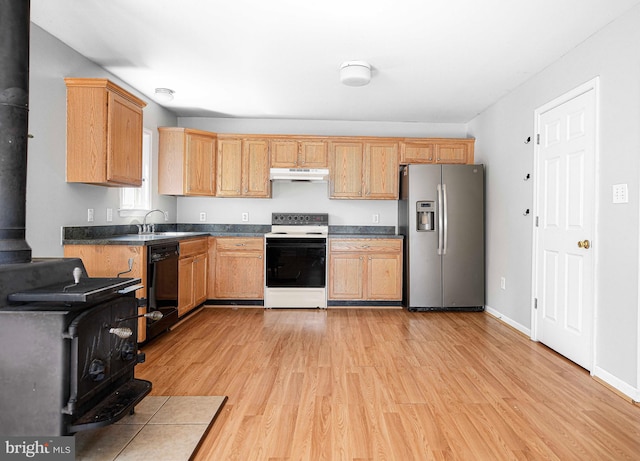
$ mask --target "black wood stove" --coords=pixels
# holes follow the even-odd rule
[[[134,407],[151,389],[151,382],[134,378],[134,366],[145,358],[137,349],[137,301],[134,294],[141,279],[121,278],[89,278],[80,259],[35,260],[22,264],[0,265],[0,395],[0,434],[8,436],[41,436],[68,435],[78,431],[107,425],[132,412]]]
[[[0,203],[0,434],[7,436],[47,436],[64,435],[114,422],[133,408],[151,389],[151,382],[134,379],[134,367],[143,357],[137,350],[137,303],[134,292],[139,279],[93,279],[88,277],[80,259],[32,260],[32,252],[25,239],[28,120],[30,0],[0,0]]]

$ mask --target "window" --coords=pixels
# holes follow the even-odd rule
[[[119,212],[120,216],[141,216],[151,209],[151,167],[152,135],[151,130],[143,129],[142,157],[142,185],[139,187],[120,188],[120,205]]]

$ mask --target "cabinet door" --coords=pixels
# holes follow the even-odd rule
[[[114,92],[108,91],[107,151],[107,181],[125,185],[140,186],[142,182],[142,109]]]
[[[383,253],[367,255],[367,300],[401,300],[402,296],[402,268],[401,266],[402,262],[400,253]]]
[[[400,163],[404,164],[415,163],[433,163],[435,158],[435,151],[436,149],[435,144],[428,142],[403,142],[401,145],[401,158]]]
[[[330,161],[331,193],[331,198],[361,198],[363,195],[363,163],[364,145],[360,142],[336,142],[331,145]]]
[[[194,257],[187,257],[185,258],[181,258],[178,262],[178,315],[181,316],[187,313],[194,307],[195,303],[193,293],[193,265]]]
[[[364,255],[356,253],[332,253],[329,258],[329,291],[328,295],[329,299],[344,300],[362,300],[364,297],[364,286],[363,282],[364,270]]]
[[[307,168],[327,168],[328,164],[328,152],[327,143],[324,141],[313,141],[308,140],[304,141],[301,141],[299,145],[300,159],[299,166]]]
[[[193,270],[193,287],[194,307],[197,306],[206,301],[207,297],[207,254],[202,254],[195,257],[192,264]]]
[[[262,254],[254,251],[236,251],[232,252],[224,251],[218,251],[216,254],[216,273],[214,278],[216,298],[237,299],[262,299],[264,295],[264,267]]]
[[[440,143],[437,145],[436,162],[439,163],[445,163],[450,164],[455,163],[464,164],[468,162],[467,151],[468,153],[467,144],[465,143]]]
[[[251,197],[270,197],[269,167],[269,158],[268,141],[250,139],[243,141],[242,188],[242,196]]]
[[[295,140],[272,140],[270,144],[271,166],[275,168],[292,168],[297,166],[298,156],[298,142]]]
[[[367,142],[365,146],[365,172],[364,176],[365,188],[365,193],[364,198],[371,199],[398,199],[398,144],[395,142]]]
[[[215,142],[214,138],[191,133],[186,134],[186,148],[187,152],[186,159],[186,183],[185,192],[189,195],[204,195],[211,196],[215,194],[215,154],[214,150]]]
[[[216,192],[216,196],[240,196],[242,184],[242,140],[238,139],[219,139],[218,143],[216,167],[217,171]]]

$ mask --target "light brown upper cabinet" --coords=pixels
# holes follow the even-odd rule
[[[217,168],[216,195],[223,197],[241,197],[268,198],[271,194],[271,190],[269,178],[269,143],[267,139],[248,137],[237,137],[226,135],[218,135],[216,170]]]
[[[140,186],[142,182],[142,152],[143,110],[145,102],[106,79],[80,78],[66,78],[67,94],[67,152],[66,181],[109,186]]]
[[[278,168],[327,168],[328,164],[328,149],[326,140],[321,140],[293,138],[291,139],[271,139],[270,144],[271,166]]]
[[[215,195],[216,134],[204,131],[177,127],[159,127],[158,190],[160,194],[192,196],[211,196]]]
[[[330,193],[330,198],[363,199],[398,199],[398,142],[393,140],[355,139],[350,140],[330,141],[330,174],[331,178]]]
[[[401,155],[400,164],[419,163],[438,163],[449,164],[453,163],[470,164],[474,162],[474,145],[475,139],[471,138],[454,139],[440,138],[427,138],[423,139],[415,138],[410,139],[404,139],[401,143]]]

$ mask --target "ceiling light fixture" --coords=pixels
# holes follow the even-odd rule
[[[350,86],[363,86],[368,84],[371,78],[371,66],[367,62],[361,61],[348,61],[342,63],[340,70],[340,79],[343,84]]]
[[[165,102],[169,102],[173,100],[174,96],[174,91],[170,89],[166,88],[156,88],[155,91],[155,99],[158,101]]]

